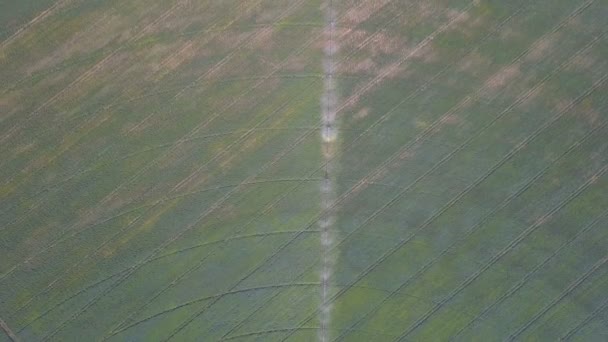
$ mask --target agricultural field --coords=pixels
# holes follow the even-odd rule
[[[608,341],[608,1],[602,0],[0,0],[0,341],[504,341]]]

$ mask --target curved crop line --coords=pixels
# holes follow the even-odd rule
[[[166,93],[170,93],[177,89],[194,88],[198,85],[190,85],[184,86],[180,85],[162,89],[158,91],[152,92],[126,99],[125,101],[115,102],[111,104],[102,106],[102,109],[98,109],[94,111],[85,113],[70,119],[71,120],[86,116],[91,116],[100,112],[105,111],[137,101],[151,97],[155,97]],[[218,78],[216,83],[231,82],[235,82],[247,80],[276,79],[322,79],[322,75],[314,74],[282,74],[271,76],[256,75],[239,77]],[[157,148],[161,148],[171,146],[179,142],[178,140],[173,142],[167,143],[151,147],[142,151],[141,152],[146,152]],[[184,139],[185,142],[202,138],[222,135],[231,133],[223,133],[211,134]],[[152,113],[136,126],[131,128],[128,132],[131,132],[157,113]],[[352,76],[334,77],[340,79],[362,79],[366,75],[358,76]],[[5,185],[9,183],[17,176],[13,176],[12,178],[4,181]],[[259,128],[262,129],[293,129],[291,128]],[[104,151],[98,154],[102,155],[110,148],[107,146]],[[47,162],[45,165],[52,163],[54,159]],[[9,161],[0,161],[0,165]],[[42,170],[45,166],[41,166],[38,171]],[[72,149],[69,148],[60,155]],[[134,152],[131,154],[140,153],[140,152]],[[351,129],[341,129],[344,130],[353,130]],[[46,136],[43,133],[41,137]],[[79,126],[78,130],[82,129]]]
[[[256,308],[246,317],[240,322],[236,325],[232,327],[232,329],[222,336],[225,337],[233,331],[237,329],[247,322],[250,318],[256,315],[259,311],[263,309],[275,298],[282,293],[278,291]],[[395,293],[395,291],[370,286],[349,284],[345,285],[336,284],[332,286],[341,287],[346,287],[364,289],[368,289],[388,293]],[[404,296],[415,299],[426,304],[437,304],[437,302],[431,299],[427,299],[417,296],[402,292],[397,291],[398,295]],[[303,276],[310,270],[317,266],[316,262],[311,265],[304,271],[299,274],[296,278],[297,279]],[[474,315],[465,311],[460,313],[473,317]],[[311,315],[310,319],[315,317]],[[315,310],[316,313],[319,310]]]
[[[19,334],[21,332],[31,325],[37,321],[43,318],[53,311],[77,296],[99,285],[126,272],[126,269],[119,272],[115,273],[89,285],[83,288],[72,294],[60,302],[46,310],[27,323],[22,327],[18,331]]]
[[[478,131],[477,134],[471,137],[458,147],[447,155],[430,169],[421,176],[403,191],[375,212],[356,229],[352,232],[349,236],[372,220],[376,216],[386,208],[393,204],[409,188],[415,183],[419,181],[431,172],[436,169],[458,152],[463,149],[484,130],[491,126],[503,116],[517,105],[525,100],[549,78],[573,62],[575,57],[598,41],[599,37],[596,37],[589,45],[573,55],[569,59],[543,78],[539,83],[528,91],[520,95],[511,105],[485,126]],[[571,15],[555,27],[552,31],[553,32],[564,26],[566,21],[574,17]],[[532,49],[529,49],[515,59],[520,59]],[[381,262],[391,254],[389,254],[382,257],[378,262]],[[545,35],[532,44],[534,45],[545,37]],[[362,276],[362,277],[372,270],[366,270]],[[336,297],[340,295],[342,293],[337,293]],[[580,13],[580,11],[576,11],[573,13]],[[313,318],[310,316],[307,321]]]
[[[38,196],[56,189],[75,178],[82,175],[119,161],[127,160],[136,156],[156,150],[174,146],[178,142],[172,142],[153,146],[137,151],[131,152],[113,159],[101,163],[89,168],[79,170],[67,176],[61,181],[49,184],[41,190],[29,197],[28,200],[36,199]],[[192,142],[192,141],[231,135],[245,132],[249,130],[257,131],[291,131],[316,129],[316,127],[306,127],[262,127],[236,130],[219,133],[208,134],[196,136],[183,141],[186,142]],[[17,204],[2,210],[2,215],[14,209]],[[100,152],[100,156],[104,154],[109,150],[108,146],[104,151]],[[8,229],[8,225],[4,227],[0,227],[0,232]],[[357,131],[353,129],[343,129],[343,131]],[[29,213],[34,209],[31,209],[27,212]],[[10,224],[14,225],[15,223]]]
[[[299,234],[291,240],[279,247],[279,248],[275,253],[270,256],[257,267],[240,280],[235,286],[237,286],[243,281],[258,270],[261,267],[273,258],[285,248],[299,237]],[[461,17],[465,11],[458,16],[454,19],[443,25],[432,33],[419,44],[414,50],[415,51],[419,50],[423,46],[427,44],[435,35],[442,32],[448,28],[451,24],[455,22],[455,19]],[[176,329],[166,340],[169,340],[206,310],[210,305],[205,308],[189,318]],[[382,78],[379,76],[373,80],[368,83],[364,89],[369,87],[369,85],[377,81]],[[413,53],[408,55],[404,58],[402,58],[401,62],[405,61],[408,58],[413,55]],[[467,9],[470,9],[473,5],[473,1],[468,5]],[[338,201],[336,201],[332,207],[337,205]],[[313,224],[317,221],[313,221],[312,224]],[[361,90],[360,93],[364,93]],[[212,306],[215,303],[211,303]]]
[[[427,227],[467,194],[497,171],[502,166],[506,163],[542,132],[553,125],[577,103],[584,98],[582,97],[573,102],[559,113],[543,124],[530,135],[520,142],[500,160],[491,167],[488,172],[481,176],[453,198],[443,207],[435,213],[421,225],[415,229],[413,233],[407,238],[400,242],[400,248],[411,240],[421,231]],[[601,126],[595,127],[580,140],[573,144],[562,154],[547,165],[528,181],[525,185],[495,208],[470,230],[465,235],[462,240],[467,237],[478,228],[490,217],[524,192],[562,158],[568,155],[578,146],[595,132],[601,128],[605,127],[607,122],[604,122]],[[400,291],[418,278],[452,249],[461,240],[457,240],[445,249],[431,261],[426,264],[413,275],[400,285],[396,291]],[[352,325],[356,326],[365,320],[365,319],[379,310],[385,302],[389,301],[392,297],[392,295],[383,300],[373,309]]]
[[[274,329],[252,332],[236,335],[226,338],[222,338],[218,341],[225,341],[254,336],[264,335],[269,334],[283,332],[289,332],[293,334],[298,331],[307,330],[318,330],[320,327],[298,327],[294,328],[282,328]],[[366,330],[358,329],[353,331],[355,331],[364,333],[379,337],[381,336],[390,337],[395,337],[396,335],[391,334],[387,333],[377,330]],[[346,329],[335,328],[330,329],[332,330],[341,331]]]
[[[290,332],[310,330],[319,330],[321,327],[298,327],[296,328],[278,328],[259,331],[250,332],[232,336],[227,338],[223,337],[218,340],[221,341],[227,341],[242,338],[247,338],[255,336],[266,335],[275,333]]]
[[[255,126],[244,133],[239,138],[234,141],[234,143],[230,144],[224,149],[218,153],[218,160],[222,156],[229,154],[229,149],[236,146],[242,142],[246,141],[247,138],[255,133],[255,129],[259,128],[267,121],[271,119],[277,113],[288,107],[291,102],[291,100],[300,98],[299,94],[291,98],[290,101],[281,106],[275,111],[258,122]],[[179,191],[183,186],[189,182],[198,174],[203,170],[208,167],[211,162],[207,162],[202,165],[196,169],[188,176],[183,179],[175,185],[171,192],[175,191]],[[307,86],[312,87],[316,82],[312,82]],[[315,126],[307,131],[309,131],[318,129]]]
[[[309,44],[306,44],[299,49],[301,51]],[[272,73],[268,75],[267,74],[266,79],[267,79],[271,77],[272,75]],[[283,64],[288,60],[291,56],[285,59]],[[358,47],[360,48],[366,44],[362,44]],[[355,54],[355,51],[352,52],[351,56]],[[310,43],[315,40],[313,39],[311,39],[311,41],[308,42]],[[366,43],[370,41],[372,40],[368,40]],[[277,69],[279,68],[281,67],[277,67]]]
[[[151,262],[179,254],[211,245],[227,243],[231,241],[236,240],[255,238],[271,236],[276,235],[297,233],[300,231],[294,230],[288,230],[286,231],[276,231],[255,233],[243,235],[230,236],[222,239],[210,241],[183,248],[170,253],[164,254],[149,260]],[[311,230],[306,233],[316,233],[321,232],[318,230]]]
[[[552,260],[559,255],[560,252],[569,246],[585,233],[592,229],[604,217],[608,214],[608,209],[572,237],[564,243],[548,257],[539,264],[531,271],[525,275],[519,282],[514,285],[506,292],[494,302],[481,311],[474,319],[465,325],[454,334],[452,338],[455,338],[463,333],[467,329],[485,316],[488,312],[518,291],[522,287],[524,286],[529,279]],[[580,143],[571,147],[565,154],[568,154],[576,147],[580,146]],[[602,126],[603,127],[607,126],[605,122]],[[560,159],[565,155],[561,155],[558,159]],[[589,135],[583,139],[586,140]]]
[[[475,280],[483,273],[487,270],[540,226],[541,226],[543,221],[550,218],[577,197],[593,183],[593,177],[586,181],[575,191],[557,205],[551,209],[548,213],[543,216],[543,220],[537,221],[529,226],[504,248],[496,254],[481,268],[464,281],[463,283],[437,305],[430,310],[411,326],[406,329],[400,337],[404,338],[427,321],[429,317],[435,313],[449,301]],[[598,177],[602,176],[608,169],[608,164],[595,174]],[[608,260],[608,257],[604,259],[602,264]]]
[[[566,289],[538,312],[519,329],[514,333],[509,336],[509,340],[513,341],[525,331],[533,324],[537,321],[556,305],[570,294],[583,283],[599,268],[605,265],[608,261],[608,254],[599,260],[591,267],[580,277],[570,284],[567,289]]]
[[[96,296],[70,318],[62,323],[54,330],[43,338],[43,340],[47,340],[51,338],[64,326],[71,321],[75,319],[83,312],[93,305],[106,294],[127,280],[132,274],[138,270],[145,261],[152,258],[186,233],[192,229],[206,217],[215,211],[219,207],[241,187],[239,186],[230,191],[220,199],[201,215],[198,219],[183,230],[164,242],[159,246],[147,257],[143,261],[136,264],[133,267],[125,276],[118,280],[115,284],[104,291],[100,295]],[[259,174],[276,163],[295,148],[299,144],[310,136],[315,131],[311,131],[301,136],[293,143],[285,149],[271,162],[260,168],[257,173],[243,181],[245,182],[250,181]]]
[[[98,207],[110,200],[113,195],[117,192],[119,188],[125,184],[133,182],[136,179],[146,170],[153,165],[152,163],[165,156],[171,153],[174,150],[170,150],[163,155],[154,159],[128,181],[124,182],[107,195],[99,202]],[[206,163],[203,165],[205,166],[210,163],[219,158],[224,154],[227,153],[227,149],[236,145],[255,129],[257,127],[253,127],[246,132],[228,146],[218,153]],[[299,98],[299,96],[297,95],[287,101],[264,119],[257,124],[256,126],[260,125],[272,115],[276,114],[280,110],[288,105],[291,101]],[[51,248],[56,244],[57,239],[48,246],[44,248],[40,251],[27,259],[20,264],[30,260],[38,255],[42,252]],[[71,231],[73,230],[72,227],[59,237],[58,240],[62,238]],[[177,190],[175,187],[169,191],[169,194]],[[311,82],[309,86],[314,85],[314,82]],[[93,208],[88,211],[92,212],[94,208]],[[173,146],[176,148],[177,145]]]
[[[238,290],[229,291],[209,296],[199,298],[186,302],[180,304],[167,309],[165,309],[142,319],[123,326],[116,330],[109,333],[108,338],[116,335],[148,321],[179,309],[188,306],[207,300],[219,297],[246,292],[264,289],[275,289],[287,288],[295,286],[318,286],[321,284],[317,282],[297,282],[293,283],[290,283],[274,285],[268,285],[242,289]],[[387,290],[369,286],[357,286],[355,287],[383,292],[390,292]],[[428,303],[433,301],[404,293],[403,295],[416,299],[422,302]],[[226,338],[226,340],[231,339],[236,336]],[[341,286],[340,284],[335,286]]]
[[[205,257],[191,268],[187,270],[179,276],[167,286],[155,294],[149,302],[153,300],[159,296],[167,290],[177,284],[183,279],[187,278],[190,274],[203,265],[206,258],[212,254],[208,253]],[[185,230],[157,249],[158,253],[162,250],[172,242],[176,240],[181,235],[192,228],[205,217],[214,211],[221,204],[213,206],[205,213]],[[154,257],[154,252],[148,259],[143,261],[138,267],[141,267]],[[300,142],[306,139],[313,131],[311,131],[302,136]],[[145,303],[145,304],[129,316],[132,316],[135,314],[149,303]],[[223,198],[225,200],[231,196],[232,191],[231,193],[226,194]],[[297,141],[285,154],[299,144]],[[270,165],[282,158],[282,155],[272,163]],[[258,176],[256,174],[250,178]],[[266,167],[270,167],[267,164]],[[265,168],[263,166],[262,170]],[[222,198],[221,200],[217,202],[221,202]],[[257,172],[261,173],[262,171]],[[233,190],[233,192],[237,190]]]
[[[256,215],[243,225],[240,228],[237,233],[242,231],[257,219],[265,214],[272,209],[286,197],[294,191],[304,183],[300,181],[293,187],[287,191],[282,195],[277,197],[274,201],[272,201],[262,210]],[[163,257],[162,255],[154,259],[149,260],[151,261]],[[135,314],[131,314],[131,316]]]
[[[315,41],[317,37],[314,37],[314,38],[310,40],[301,47],[300,47],[296,53],[292,54],[292,56],[298,54]],[[291,56],[289,56],[272,72],[271,71],[271,75],[273,74],[283,66],[284,66],[284,64],[288,62]],[[351,56],[354,55],[355,52],[354,51],[351,55]],[[249,92],[247,92],[242,95],[243,96],[245,95]],[[198,82],[198,80],[197,80],[192,83]],[[179,94],[175,96],[179,96]]]
[[[291,179],[273,179],[254,181],[242,184],[238,183],[208,188],[177,195],[156,201],[149,204],[144,204],[134,208],[130,209],[100,220],[87,226],[71,235],[57,241],[56,244],[64,242],[100,225],[128,214],[139,210],[152,207],[161,203],[176,199],[211,191],[215,191],[238,186],[241,185],[254,185],[283,182],[306,182],[321,181],[321,178],[293,178]],[[15,265],[0,276],[0,281],[8,275],[13,272],[18,265]],[[149,261],[155,260],[178,252],[175,252],[160,256]],[[45,252],[45,249],[36,254],[39,255]],[[210,243],[222,242],[220,240]],[[233,238],[228,238],[224,240],[229,240]],[[183,250],[189,249],[196,247],[191,247]],[[207,244],[197,245],[198,246],[202,246]],[[85,255],[85,259],[89,258]],[[23,261],[26,263],[29,261]],[[101,246],[102,248],[105,244]],[[96,251],[100,249],[99,247]]]
[[[130,266],[81,289],[76,292],[47,310],[43,313],[35,318],[31,321],[25,324],[25,326],[18,331],[20,332],[24,329],[52,311],[53,311],[71,299],[101,283],[125,273],[134,267]],[[298,231],[276,231],[274,232],[270,232],[246,235],[238,236],[234,236],[220,240],[212,241],[203,245],[209,245],[225,243],[234,240],[260,237],[283,234],[294,233]],[[187,250],[202,247],[202,245],[197,245],[156,257],[145,262],[144,265],[166,257],[169,257],[179,253],[186,252]],[[311,231],[312,234],[319,231]],[[368,287],[371,289],[376,289],[372,287]],[[414,297],[422,300],[422,298]]]
[[[240,186],[254,185],[276,183],[282,183],[297,182],[302,183],[323,181],[319,178],[310,178],[304,177],[302,178],[288,178],[266,179],[254,180],[246,182],[237,183],[223,186],[216,188],[219,189]],[[180,198],[195,195],[202,192],[208,190],[204,189],[202,190],[194,191],[175,195],[166,199],[168,200],[176,199]],[[312,129],[313,131],[317,129]]]
[[[105,111],[116,107],[123,106],[136,101],[165,94],[170,93],[176,90],[191,89],[195,89],[199,85],[192,85],[190,81],[187,83],[179,83],[175,85],[161,88],[138,95],[133,96],[119,101],[120,97],[110,104],[102,106]],[[270,79],[293,79],[316,78],[321,78],[321,75],[314,73],[284,73],[267,78]],[[254,80],[260,79],[264,77],[263,75],[249,75],[251,76],[231,77],[219,77],[215,79],[218,84],[232,82]],[[79,118],[93,115],[101,110],[97,109],[98,110],[86,111],[78,115],[75,115],[67,119],[72,121]],[[132,84],[135,87],[142,87],[150,83],[149,82],[143,81]],[[48,74],[65,69],[71,66],[71,64],[58,69],[45,73]],[[343,79],[350,79],[357,78],[357,76],[344,76]],[[63,114],[67,111],[61,111],[56,114]],[[89,57],[81,60],[88,60],[93,58]],[[47,136],[42,133],[42,137]]]
[[[172,307],[161,311],[145,318],[129,324],[111,332],[107,337],[110,337],[125,331],[153,319],[164,315],[184,307],[188,306],[211,299],[220,298],[230,295],[255,291],[269,289],[299,287],[319,286],[319,282],[303,282],[299,283],[293,283],[270,285],[260,286],[249,288],[228,291],[213,295],[198,298]]]
[[[562,341],[566,341],[571,339],[579,330],[585,326],[600,314],[600,313],[608,308],[608,297],[602,304],[591,313],[582,321],[577,324],[566,333],[558,340]]]
[[[244,224],[238,232],[242,231],[258,218],[262,216],[266,213],[274,208],[275,205],[279,203],[286,197],[304,183],[300,181],[296,185],[287,191],[281,196],[277,196],[277,199],[268,204],[268,205],[255,216],[251,218],[248,222]],[[147,261],[143,263],[145,264],[149,261]],[[311,173],[311,175],[313,174],[315,173]],[[162,257],[161,255],[159,258]]]
[[[208,253],[196,263],[182,273],[168,284],[154,294],[149,299],[134,310],[123,320],[117,324],[111,330],[111,332],[119,331],[119,329],[134,318],[138,314],[152,303],[158,298],[178,284],[183,280],[188,278],[193,272],[201,267],[212,254]],[[260,237],[274,235],[288,232],[276,232],[275,234],[265,233],[253,234],[245,236],[237,237],[210,242],[205,244],[188,248],[155,258],[148,260],[144,263],[142,265],[164,257],[177,254],[187,250],[191,250],[198,247],[220,243],[224,243],[238,239]],[[106,336],[107,339],[110,336]]]
[[[91,255],[96,253],[114,238],[120,234],[128,229],[139,220],[139,218],[143,217],[144,213],[132,221],[122,229],[107,240],[99,247],[91,253],[86,257],[82,259],[69,269],[70,270],[77,267],[90,257]],[[165,199],[162,199],[154,203],[151,207],[146,213],[154,208],[159,204],[163,203],[172,197],[169,195],[174,192],[176,191],[177,185],[174,188],[167,192],[169,194]],[[25,262],[45,251],[55,246],[58,243],[55,241],[54,243],[38,252],[37,254],[24,261]],[[253,178],[250,177],[250,179],[246,179],[237,186],[235,188],[247,185],[253,181]],[[49,291],[60,278],[60,276],[47,286],[47,287],[43,292]],[[24,305],[17,310],[18,312],[24,308],[35,299],[37,295],[28,300]],[[287,105],[294,98],[289,100],[283,105]],[[312,130],[305,133],[305,135],[310,134]],[[262,122],[266,120],[266,118],[262,120]],[[72,234],[76,234],[79,232],[75,232]],[[64,235],[58,238],[61,239]],[[294,96],[295,99],[298,96]],[[295,149],[295,146],[291,147]],[[273,112],[271,115],[275,113]]]

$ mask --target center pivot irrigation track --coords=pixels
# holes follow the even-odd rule
[[[331,254],[335,231],[333,227],[336,218],[332,206],[336,199],[334,179],[335,173],[335,159],[337,136],[337,93],[334,75],[336,69],[334,58],[337,50],[337,46],[334,40],[334,34],[336,17],[332,0],[328,0],[325,7],[325,23],[324,32],[325,40],[323,45],[324,51],[323,55],[324,87],[321,102],[321,140],[323,157],[325,166],[324,177],[320,190],[322,215],[318,223],[321,233],[321,266],[320,275],[321,293],[319,313],[319,341],[324,342],[330,341],[329,328],[331,320],[331,308],[329,291],[332,278],[334,261]]]

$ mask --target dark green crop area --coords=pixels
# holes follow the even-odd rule
[[[327,341],[608,341],[608,0],[0,0],[0,341],[321,341],[321,272],[324,256],[333,259],[327,302],[329,310]],[[321,135],[329,40],[333,40],[337,91],[336,138],[329,153]],[[324,251],[319,220],[331,214],[332,244]],[[335,25],[328,39],[327,5],[335,12]],[[334,193],[330,198],[322,192],[329,176]]]

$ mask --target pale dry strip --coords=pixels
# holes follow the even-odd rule
[[[335,19],[333,0],[327,0],[324,5],[325,19],[323,53],[324,87],[321,102],[321,141],[323,152],[323,158],[325,166],[324,177],[320,187],[321,209],[323,213],[318,222],[320,231],[321,253],[320,287],[319,330],[319,341],[324,342],[329,341],[329,327],[331,319],[331,305],[329,301],[329,292],[331,284],[334,262],[331,253],[333,241],[335,216],[331,209],[336,199],[335,187],[333,180],[337,134],[336,119],[337,99],[336,86],[334,76],[335,65],[334,56],[337,50],[337,45],[334,40]]]

